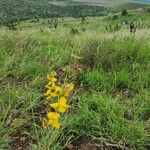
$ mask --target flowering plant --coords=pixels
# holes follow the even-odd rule
[[[44,87],[46,87],[46,93],[45,91],[44,96],[52,101],[52,103],[49,103],[49,106],[55,110],[53,112],[51,111],[47,113],[47,118],[43,118],[42,123],[43,127],[46,128],[47,128],[49,125],[59,129],[62,124],[59,121],[60,118],[62,113],[64,113],[71,107],[68,103],[68,99],[70,94],[74,88],[74,87],[73,83],[67,84],[58,84],[59,82],[59,78],[57,77],[57,73],[54,71],[52,71],[48,76],[48,84]]]

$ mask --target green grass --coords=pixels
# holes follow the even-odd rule
[[[23,25],[29,25],[29,22],[21,24],[18,30],[12,31],[2,28],[0,30],[0,112],[0,149],[4,150],[11,149],[11,144],[13,140],[12,134],[17,133],[28,138],[30,150],[41,150],[45,149],[54,150],[60,150],[65,148],[68,143],[79,143],[79,141],[92,141],[99,144],[104,143],[118,149],[127,147],[132,150],[140,149],[145,150],[150,141],[150,100],[150,71],[150,30],[143,28],[138,30],[136,34],[130,34],[129,29],[125,27],[118,31],[104,31],[104,24],[108,25],[112,22],[107,18],[89,18],[89,24],[81,24],[81,21],[72,20],[68,27],[64,27],[65,20],[68,24],[69,19],[64,20],[59,26],[57,30],[51,28],[47,25],[43,25],[36,27],[28,28]],[[66,114],[62,117],[63,127],[59,130],[50,127],[46,130],[42,128],[40,121],[46,114],[47,109],[44,104],[43,95],[47,74],[52,70],[58,69],[66,66],[70,71],[66,78],[75,84],[75,90],[70,100],[73,108]],[[84,70],[81,68],[77,73],[73,74],[72,66],[78,65],[85,66]],[[72,27],[78,30],[77,34],[71,34]],[[145,25],[149,22],[144,16],[143,21]],[[87,28],[85,32],[81,31],[83,27]]]

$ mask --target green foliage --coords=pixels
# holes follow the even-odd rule
[[[138,121],[135,119],[132,120],[132,122],[129,121],[124,118],[125,112],[125,106],[118,101],[121,101],[117,98],[112,98],[96,93],[94,93],[89,96],[86,95],[80,98],[80,100],[78,104],[78,108],[77,112],[73,115],[70,116],[71,123],[66,127],[66,131],[67,130],[74,133],[75,135],[78,134],[80,138],[80,136],[86,138],[84,139],[85,141],[87,137],[92,137],[95,139],[101,139],[105,142],[111,143],[114,144],[118,143],[118,149],[119,147],[123,147],[127,144],[130,149],[136,149],[137,146],[140,149],[142,149],[146,146],[142,143],[147,143],[148,145],[149,139],[148,135],[146,132],[143,125]],[[125,145],[119,145],[119,141],[124,139]],[[139,109],[142,108],[141,106]]]
[[[79,32],[77,28],[72,27],[71,30],[71,34],[74,35],[78,34]]]
[[[45,149],[60,150],[65,148],[67,144],[77,141],[84,138],[85,142],[92,141],[98,143],[105,143],[116,146],[117,148],[140,149],[144,149],[149,144],[150,138],[149,122],[150,106],[150,74],[149,70],[150,64],[150,50],[149,40],[150,42],[149,30],[141,29],[135,34],[130,34],[128,28],[124,27],[118,32],[107,32],[103,29],[105,25],[115,24],[117,20],[121,20],[121,16],[116,20],[106,18],[88,17],[89,24],[81,24],[81,20],[76,20],[72,18],[68,18],[60,21],[58,30],[56,30],[42,23],[48,20],[40,20],[34,22],[28,21],[20,23],[17,30],[11,31],[4,28],[0,29],[0,95],[0,137],[0,149],[9,149],[11,141],[11,133],[22,133],[29,136],[30,149]],[[72,109],[63,119],[64,123],[60,130],[54,130],[53,128],[43,129],[41,125],[40,121],[47,111],[48,108],[45,107],[43,97],[46,76],[52,69],[59,69],[64,67],[69,70],[67,77],[75,83],[75,91],[71,99]],[[87,31],[73,36],[70,33],[70,26],[76,29],[80,29],[86,26]],[[149,22],[148,13],[144,12],[140,17],[145,26]],[[126,20],[131,20],[134,14],[130,16],[124,16]],[[67,22],[69,27],[63,25]]]
[[[107,83],[109,82],[109,78],[105,72],[101,71],[99,71],[95,69],[96,70],[92,70],[88,71],[85,75],[84,73],[85,82],[87,85],[89,87],[95,91],[104,91],[109,89],[107,88],[110,88]]]
[[[119,17],[117,15],[113,15],[112,18],[112,20],[117,20]]]
[[[149,14],[150,12],[150,8],[147,8],[146,10]]]
[[[82,16],[83,13],[87,15],[88,16],[101,16],[106,8],[103,6],[99,6],[85,5],[87,4],[82,5],[78,4],[72,5],[64,5],[66,6],[55,5],[50,2],[46,0],[45,1],[37,0],[15,0],[10,0],[4,1],[6,0],[1,0],[0,3],[0,15],[1,25],[9,26],[11,24],[19,22],[24,20],[41,18],[45,18],[62,17],[74,17],[78,18]]]
[[[128,15],[128,13],[126,9],[122,9],[121,15],[124,16]]]

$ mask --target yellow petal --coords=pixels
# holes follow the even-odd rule
[[[53,77],[49,77],[48,80],[50,80],[52,82],[57,82],[57,78]]]
[[[58,108],[57,106],[58,112],[64,113],[67,109],[71,107],[72,106],[65,104],[67,103],[67,99],[63,97],[58,101]]]
[[[66,104],[65,105],[58,107],[58,112],[63,113],[69,108],[72,106]]]
[[[71,94],[67,91],[65,91],[62,96],[66,98],[70,96],[68,95]]]
[[[46,85],[45,88],[48,89],[50,88],[49,85]]]
[[[60,114],[55,112],[49,112],[47,115],[49,119],[59,120],[58,119],[60,118]]]
[[[56,86],[55,83],[50,81],[47,85],[49,88],[54,88]]]
[[[58,112],[63,113],[67,110],[67,109],[63,107],[59,107],[61,108],[58,108]]]
[[[48,124],[58,129],[59,129],[62,124],[57,120],[49,120],[49,123]]]
[[[55,77],[57,74],[55,71],[52,71],[52,72],[48,74],[47,78]]]
[[[67,109],[72,107],[71,106],[71,105],[66,105]]]
[[[47,92],[43,94],[45,95],[43,96],[46,96],[46,98],[49,94],[49,92]]]
[[[48,89],[46,92],[45,94],[44,92],[44,96],[49,97],[47,98],[51,97],[51,89]]]
[[[57,86],[55,87],[56,91],[62,91],[62,88],[59,86]]]
[[[51,107],[55,109],[57,109],[58,105],[58,103],[53,103],[49,105],[51,106]]]
[[[74,85],[75,84],[71,83],[67,85],[66,88],[67,91],[70,92],[74,89]]]
[[[70,94],[70,93],[74,88],[74,87],[73,83],[69,83],[71,84],[68,84],[63,92],[62,96],[66,98],[68,98]]]
[[[55,93],[58,95],[56,96],[60,96],[62,93],[62,88],[58,86],[55,87]]]
[[[63,104],[62,103],[64,104],[65,102],[66,104],[67,100],[65,97],[61,97],[63,98],[60,98],[59,103]]]
[[[51,93],[50,97],[51,95],[51,99],[52,98],[59,96],[55,93]]]
[[[54,71],[53,71],[49,74],[54,77],[55,76],[58,74]]]

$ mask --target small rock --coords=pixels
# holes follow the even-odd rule
[[[26,137],[22,137],[21,136],[20,141],[22,141],[22,142],[26,140]]]
[[[71,144],[67,144],[66,148],[69,150],[71,150],[75,147]]]

